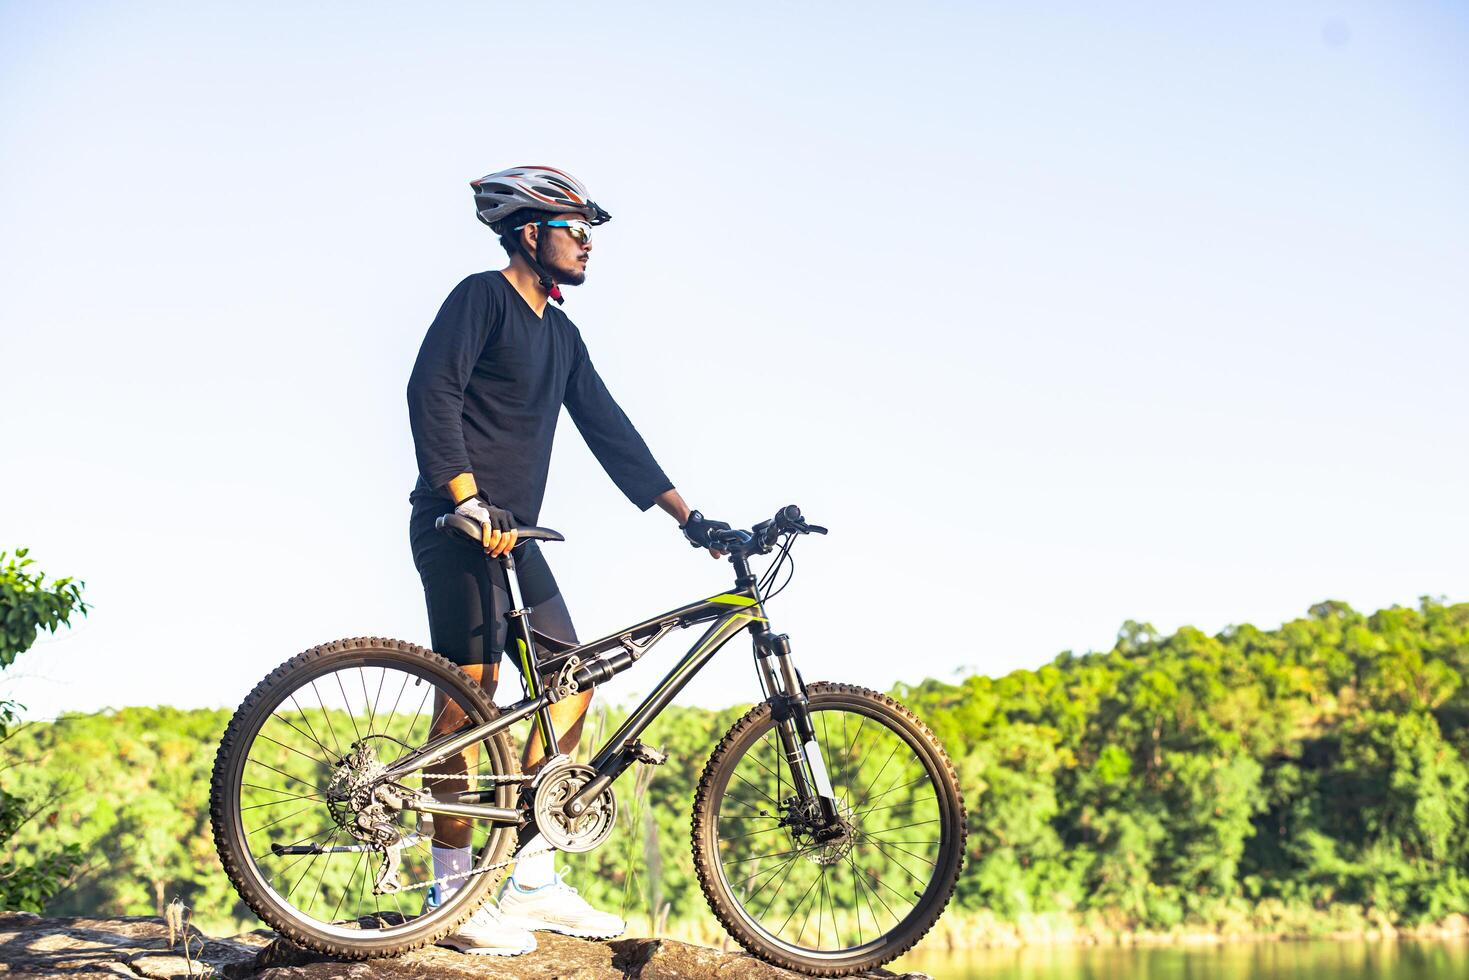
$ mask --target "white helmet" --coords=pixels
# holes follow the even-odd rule
[[[557,213],[576,213],[584,216],[590,224],[597,225],[609,221],[612,216],[591,200],[583,184],[572,176],[556,168],[540,165],[516,167],[487,175],[471,182],[479,220],[491,226],[520,210],[532,209]]]

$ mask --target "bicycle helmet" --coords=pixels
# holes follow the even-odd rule
[[[533,209],[558,213],[578,213],[594,226],[610,220],[611,215],[591,200],[583,184],[565,172],[548,165],[515,167],[485,176],[471,182],[479,221],[492,226],[518,210]]]

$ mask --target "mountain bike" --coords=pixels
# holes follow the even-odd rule
[[[617,826],[614,781],[634,764],[659,765],[666,756],[639,736],[734,635],[748,631],[763,699],[725,733],[705,765],[692,802],[692,861],[708,905],[729,934],[749,952],[774,965],[822,976],[840,976],[877,967],[912,947],[934,925],[952,894],[965,854],[966,816],[954,768],[936,737],[913,713],[889,696],[841,683],[805,683],[787,637],[771,630],[766,606],[791,581],[791,548],[800,536],[827,531],[806,521],[794,504],[747,530],[719,531],[711,542],[734,567],[735,586],[590,642],[572,644],[535,630],[520,593],[512,552],[500,557],[507,580],[524,698],[502,709],[461,668],[422,646],[378,637],[340,640],[300,653],[271,672],[240,705],[222,737],[211,778],[211,818],[220,860],[245,903],[280,934],[308,948],[352,959],[396,955],[442,938],[490,896],[518,841],[540,833],[553,849],[583,853],[605,842]],[[672,630],[708,624],[701,637],[584,764],[560,753],[549,705],[629,670]],[[429,851],[434,820],[467,822],[472,829],[473,867],[436,878]],[[547,761],[534,774],[522,773],[508,730],[522,721],[542,743]],[[450,513],[437,526],[479,547],[479,525]],[[428,888],[463,878],[459,889],[439,905],[421,901]],[[553,529],[519,528],[519,540],[562,541]],[[751,572],[751,559],[776,554],[760,577]]]

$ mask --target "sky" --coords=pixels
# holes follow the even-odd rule
[[[573,172],[615,219],[597,231],[587,282],[566,301],[605,380],[685,497],[709,516],[747,526],[792,501],[832,534],[800,541],[793,584],[768,609],[807,677],[876,686],[1036,667],[1064,650],[1107,650],[1126,619],[1215,631],[1245,621],[1269,628],[1331,598],[1367,611],[1432,595],[1469,601],[1469,113],[1469,7],[1451,3],[1295,3],[140,4],[0,1],[0,550],[25,545],[46,572],[83,578],[91,613],[22,656],[0,686],[35,717],[129,705],[231,706],[291,654],[341,636],[380,635],[428,644],[422,593],[407,544],[408,494],[416,474],[403,390],[425,328],[463,276],[504,264],[495,237],[475,220],[468,180],[515,164],[548,163]],[[546,551],[585,640],[731,586],[730,568],[686,546],[668,516],[629,505],[563,418],[541,521],[568,537]],[[758,697],[746,648],[731,644],[684,695],[713,707]],[[623,702],[652,687],[694,637],[684,633],[606,689]]]

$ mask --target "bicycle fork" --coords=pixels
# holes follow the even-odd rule
[[[786,634],[772,634],[764,623],[756,623],[765,628],[755,633],[756,660],[771,706],[782,751],[790,771],[797,801],[815,801],[817,807],[816,836],[820,839],[841,833],[839,808],[821,748],[816,738],[804,682],[792,661],[790,643]]]

